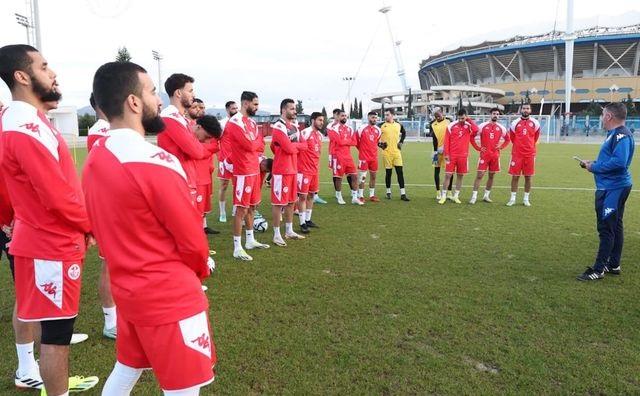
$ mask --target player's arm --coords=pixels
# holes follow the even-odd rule
[[[217,139],[213,138],[212,138],[208,140],[210,141],[204,142],[202,143],[204,147],[208,154],[207,157],[208,158],[212,157],[215,153],[219,152],[220,148]]]
[[[502,150],[508,146],[510,142],[510,135],[505,129],[502,134],[503,142],[499,147],[499,150]]]
[[[400,138],[398,146],[399,150],[403,144],[406,137],[406,131],[403,125],[404,124],[400,124]]]
[[[476,151],[481,152],[483,151],[481,145],[479,145],[476,139],[479,135],[478,133],[477,126],[475,132],[473,128],[471,129],[470,138],[470,142],[472,146]]]
[[[297,143],[292,143],[287,134],[287,133],[278,127],[274,127],[272,133],[272,141],[273,145],[278,146],[287,154],[297,154],[298,152]]]
[[[172,236],[179,255],[184,264],[191,268],[201,280],[206,278],[210,272],[207,263],[209,251],[208,243],[205,235],[202,231],[202,219],[200,215],[192,204],[188,187],[184,178],[172,169],[157,166],[153,166],[151,172],[130,172],[140,187],[153,214]],[[171,194],[166,193],[171,190]]]
[[[189,132],[187,133],[181,124],[175,119],[168,117],[163,117],[166,126],[164,132],[168,138],[172,140],[186,155],[192,159],[203,159],[207,158],[208,154],[201,143],[196,139],[195,135]]]
[[[536,145],[538,141],[540,136],[540,127],[539,124],[534,134],[534,142]]]
[[[229,121],[226,128],[225,133],[230,132],[229,135],[231,146],[235,150],[237,149],[242,151],[249,152],[256,152],[260,151],[260,149],[264,150],[264,139],[259,139],[251,140],[245,136],[240,126],[232,125]]]
[[[446,160],[450,155],[450,140],[451,130],[448,126],[447,129],[445,133],[444,142],[444,147],[443,152]]]
[[[598,162],[592,162],[588,168],[593,174],[603,174],[617,172],[626,169],[631,151],[631,139],[627,136],[625,136],[618,141],[614,150],[610,158],[606,161]]]
[[[11,133],[4,136],[4,143],[11,146],[13,154],[35,191],[42,206],[54,213],[64,222],[85,234],[90,233],[91,228],[83,197],[70,185],[62,171],[58,162],[45,146],[30,136],[20,133]]]
[[[433,127],[433,123],[434,122],[430,123],[429,127],[432,138],[433,146],[433,150],[436,151],[438,150],[438,139],[436,135],[435,131]]]

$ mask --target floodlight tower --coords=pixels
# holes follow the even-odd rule
[[[573,66],[574,44],[575,36],[573,30],[573,0],[567,0],[567,17],[566,30],[564,38],[565,42],[565,113],[570,113],[571,98],[572,90],[572,76]]]
[[[153,59],[157,61],[158,75],[158,92],[159,94],[162,90],[162,86],[161,65],[161,61],[164,57],[157,51],[152,49],[152,53]]]
[[[405,74],[400,47],[401,41],[396,41],[394,38],[388,13],[392,10],[390,6],[386,6],[378,10],[380,13],[384,14],[387,24],[394,51],[394,54],[397,66],[397,73],[400,79],[403,90],[405,93],[409,87],[406,80]]]

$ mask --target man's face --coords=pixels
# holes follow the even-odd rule
[[[190,118],[194,120],[198,118],[199,118],[199,103],[195,102],[193,102],[193,103],[188,109],[188,114]]]
[[[521,114],[523,118],[527,118],[530,116],[531,112],[531,106],[527,104],[525,105],[523,105],[521,110]]]
[[[466,121],[467,116],[465,115],[458,115],[457,118],[458,122],[463,123]]]
[[[255,97],[252,101],[246,102],[247,109],[246,111],[248,116],[254,116],[257,112],[259,108],[259,99]]]
[[[345,112],[340,112],[339,115],[338,119],[341,124],[346,124],[347,120],[347,116]]]
[[[147,73],[138,73],[142,88],[141,98],[143,103],[142,123],[145,131],[151,133],[157,133],[164,130],[165,125],[159,113],[162,102],[151,79]]]
[[[434,113],[434,116],[437,121],[440,122],[444,119],[443,114],[441,112],[438,112]]]
[[[495,122],[498,120],[500,113],[498,111],[494,111],[492,112],[491,113],[491,121]]]
[[[236,103],[232,103],[227,110],[228,115],[229,117],[233,117],[238,111],[238,106]]]
[[[318,116],[313,122],[313,127],[317,130],[321,130],[324,126],[324,117],[322,116]]]
[[[387,111],[385,113],[385,121],[390,123],[394,121],[394,116],[391,112]]]
[[[282,116],[287,120],[292,121],[296,119],[297,115],[296,109],[294,103],[288,103],[282,111]]]
[[[605,109],[602,114],[603,120],[603,126],[606,131],[613,129],[612,124],[613,126],[614,122],[613,116],[609,111]]]
[[[190,125],[190,129],[195,135],[199,142],[206,142],[210,140],[211,138],[206,132],[203,127],[197,124],[192,124],[194,125]]]
[[[179,90],[180,92],[180,101],[183,107],[187,109],[188,109],[192,106],[195,95],[193,85],[193,83],[187,82],[183,88]]]
[[[32,90],[37,97],[43,102],[54,102],[56,107],[50,107],[55,109],[62,96],[59,90],[55,72],[50,68],[48,67],[48,63],[39,52],[28,52],[33,62],[28,73],[32,86]]]
[[[375,125],[378,121],[378,116],[376,115],[371,115],[367,117],[369,118],[368,119],[369,125]]]

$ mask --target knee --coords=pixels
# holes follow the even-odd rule
[[[42,330],[41,339],[41,343],[47,345],[52,345],[69,346],[73,333],[75,318],[68,318],[70,319],[52,320],[42,321],[41,324]]]

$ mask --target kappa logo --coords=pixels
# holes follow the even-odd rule
[[[40,286],[46,294],[53,295],[54,299],[55,298],[57,294],[57,286],[55,286],[53,282],[49,282],[41,285]]]
[[[99,133],[101,134],[105,134],[109,131],[108,130],[107,128],[103,128],[99,130]]]
[[[182,117],[179,113],[173,112],[175,113],[170,113],[171,116],[176,118],[180,118]]]
[[[161,160],[169,163],[173,163],[174,161],[171,155],[163,151],[161,151],[151,156],[151,158],[157,158]]]
[[[32,123],[27,123],[20,126],[22,128],[24,128],[34,133],[36,133],[39,135],[40,135],[39,126],[38,124]]]
[[[80,266],[77,264],[72,264],[74,265],[70,266],[67,273],[70,279],[75,280],[76,280],[80,277],[81,271]]]
[[[625,134],[619,133],[621,134],[617,134],[616,136],[616,140],[618,141],[625,137]]]
[[[207,334],[203,333],[202,335],[192,340],[191,339],[191,343],[195,344],[199,347],[203,349],[209,349],[210,347],[210,340]]]
[[[604,211],[604,215],[607,216],[612,213],[615,209],[613,208],[605,208]]]

